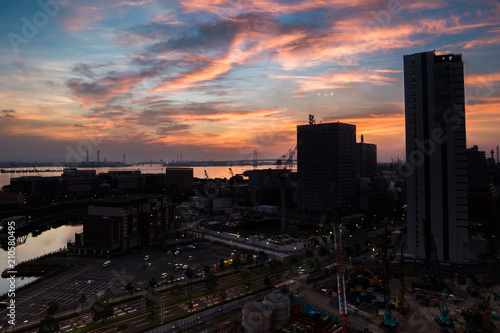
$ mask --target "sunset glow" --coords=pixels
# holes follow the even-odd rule
[[[277,158],[294,146],[296,139],[296,125],[307,124],[308,114],[314,114],[318,122],[340,121],[357,125],[357,138],[364,134],[365,142],[378,144],[379,162],[405,156],[404,127],[403,54],[427,51],[462,53],[465,64],[467,135],[467,147],[475,145],[488,152],[499,144],[500,112],[500,2],[491,0],[473,1],[446,1],[366,0],[361,1],[219,0],[176,1],[152,0],[131,1],[22,0],[2,3],[0,54],[0,160],[64,161],[67,157],[67,148],[97,150],[110,161],[120,160],[126,152],[129,161],[140,161],[146,158],[170,160],[182,153],[185,159],[204,160],[249,159],[256,148],[262,158]]]

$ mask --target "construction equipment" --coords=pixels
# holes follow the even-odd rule
[[[342,332],[345,333],[349,332],[348,321],[348,312],[346,298],[345,282],[345,278],[343,264],[343,258],[340,225],[338,214],[334,205],[333,213],[334,215],[334,224],[333,229],[336,260],[337,274],[337,285],[338,289],[339,309]],[[334,186],[332,183],[332,187]]]
[[[289,149],[289,154],[288,159],[285,160],[286,154],[283,155],[276,161],[277,169],[281,171],[279,172],[281,197],[281,203],[280,201],[281,209],[281,232],[284,233],[286,232],[286,228],[285,203],[285,179],[287,176],[286,170],[287,166],[290,167],[293,165],[293,157],[295,154],[297,148],[296,144],[293,149]]]
[[[408,312],[408,305],[405,299],[406,288],[404,282],[404,259],[403,252],[405,244],[404,241],[401,246],[400,270],[400,281],[398,293],[396,297],[396,301],[395,304],[396,310],[402,314],[407,314]]]
[[[371,287],[378,286],[382,287],[383,285],[382,280],[377,276],[370,270],[369,269],[365,269],[365,272],[368,272],[371,276],[369,282],[369,283]]]
[[[394,316],[390,308],[389,303],[389,282],[388,265],[387,242],[387,226],[386,224],[383,230],[383,234],[384,260],[384,293],[385,313],[383,318],[383,322],[384,326],[389,327],[394,327],[398,326],[398,321]]]
[[[439,268],[439,262],[437,254],[437,249],[434,238],[432,233],[430,233],[429,238],[431,254],[431,263],[434,264],[434,268],[430,268],[428,273],[425,278],[429,282],[437,282],[438,288],[439,300],[440,312],[437,317],[436,320],[439,325],[442,326],[452,327],[454,322],[454,318],[450,317],[449,313],[449,309],[446,304],[442,298],[442,286],[441,282],[445,279],[440,275]]]
[[[444,301],[440,300],[439,303],[440,308],[440,312],[437,319],[436,320],[439,325],[442,326],[452,327],[454,322],[453,318],[450,317],[449,313],[449,309],[446,305]]]

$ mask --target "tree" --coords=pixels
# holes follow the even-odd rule
[[[79,300],[80,304],[81,303],[82,307],[82,311],[83,313],[83,308],[84,304],[87,300],[86,294],[83,292],[82,292],[80,297]]]
[[[157,317],[155,309],[151,309],[148,315],[148,319],[151,319],[149,320],[154,321]]]
[[[190,310],[193,310],[194,308],[193,301],[191,300],[189,300],[186,304]]]
[[[354,245],[356,252],[356,253],[360,253],[359,252],[361,248],[361,245],[359,242]]]
[[[210,273],[210,266],[209,265],[205,265],[204,267],[204,271],[206,274]]]
[[[241,279],[244,280],[250,276],[250,273],[246,270],[242,270],[240,274]]]
[[[208,273],[205,279],[205,285],[207,290],[212,290],[216,288],[218,284],[217,277],[215,274],[211,272],[212,273]]]
[[[117,329],[119,332],[123,332],[124,331],[128,328],[128,324],[126,322],[122,322],[118,324]]]
[[[319,252],[318,250],[320,256],[323,256],[321,257],[328,255],[329,253],[329,252],[326,248],[326,247],[322,245],[321,247],[320,245]]]
[[[103,298],[101,298],[95,302],[94,303],[91,307],[91,309],[94,313],[93,320],[95,322],[106,319],[107,318],[113,316],[114,312],[113,305],[107,300]]]
[[[185,272],[186,277],[189,279],[188,289],[188,293],[191,297],[191,290],[190,292],[191,286],[191,280],[194,276],[194,272],[191,268],[187,268]]]
[[[54,316],[55,314],[58,310],[60,306],[58,302],[56,301],[51,301],[48,306],[47,311],[47,315],[50,316]]]
[[[241,265],[241,259],[239,258],[234,258],[232,262],[233,268],[237,271],[238,269]]]
[[[130,294],[131,297],[133,292],[133,291],[135,287],[133,283],[132,282],[128,282],[124,287],[124,289],[128,291]]]
[[[290,262],[293,266],[294,265],[298,263],[298,259],[294,257],[292,258],[291,258]]]
[[[345,248],[346,253],[349,257],[350,256],[353,254],[353,250],[352,247],[348,246],[346,247]]]
[[[272,258],[270,262],[269,261],[270,269],[270,270],[274,272],[278,267],[282,265],[281,261],[277,260],[276,258]]]
[[[149,287],[152,288],[157,284],[156,278],[155,277],[151,277],[149,280]]]
[[[173,282],[175,279],[175,275],[174,274],[170,274],[169,279],[170,283],[174,283]]]
[[[252,282],[249,281],[245,282],[245,290],[246,292],[250,292],[250,287],[251,283]]]
[[[171,295],[175,295],[179,298],[177,299],[181,298],[179,297],[185,294],[185,292],[182,286],[178,284],[176,284],[173,289],[170,293]]]
[[[40,327],[38,331],[40,333],[59,332],[60,328],[58,320],[53,317],[54,316],[48,315],[45,318],[40,320]]]
[[[253,255],[251,254],[247,254],[246,259],[246,264],[250,265],[254,262]]]
[[[305,252],[306,257],[309,257],[310,258],[314,256],[314,254],[311,250],[307,249]]]
[[[324,243],[327,243],[328,239],[327,236],[322,236],[322,239]]]
[[[221,302],[225,300],[227,297],[228,296],[226,290],[224,289],[225,290],[221,290],[219,294],[219,295]]]
[[[263,281],[264,285],[269,288],[273,286],[273,284],[269,277],[266,276]]]

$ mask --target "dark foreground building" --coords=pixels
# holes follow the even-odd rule
[[[437,55],[434,51],[404,55],[405,124],[406,128],[406,154],[407,166],[406,177],[408,213],[408,252],[419,258],[432,259],[435,251],[439,260],[450,261],[465,261],[469,258],[468,235],[468,212],[467,191],[468,187],[466,159],[466,143],[463,60],[460,54]]]

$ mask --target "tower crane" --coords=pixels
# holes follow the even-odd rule
[[[384,253],[384,293],[385,313],[383,319],[383,325],[390,327],[395,327],[399,324],[397,320],[393,315],[389,305],[389,281],[388,266],[387,243],[387,225],[385,225],[383,233],[384,233],[383,241]]]
[[[405,244],[405,242],[403,242],[401,246],[400,270],[400,281],[398,293],[396,297],[395,308],[402,314],[407,314],[408,312],[408,305],[406,301],[404,296],[406,292],[406,288],[404,282],[404,259],[403,252]]]
[[[278,170],[280,170],[279,175],[280,180],[281,202],[281,231],[283,234],[286,230],[285,202],[285,177],[287,176],[286,171],[287,166],[291,166],[293,163],[293,157],[297,148],[296,144],[293,149],[289,149],[289,154],[288,159],[285,160],[287,154],[284,154],[277,160],[276,165]]]
[[[348,312],[346,298],[345,279],[343,263],[342,241],[341,240],[340,225],[337,212],[334,206],[334,226],[333,230],[334,238],[334,244],[336,260],[337,277],[337,281],[339,304],[339,309],[342,332],[345,333],[349,332],[348,321]]]

